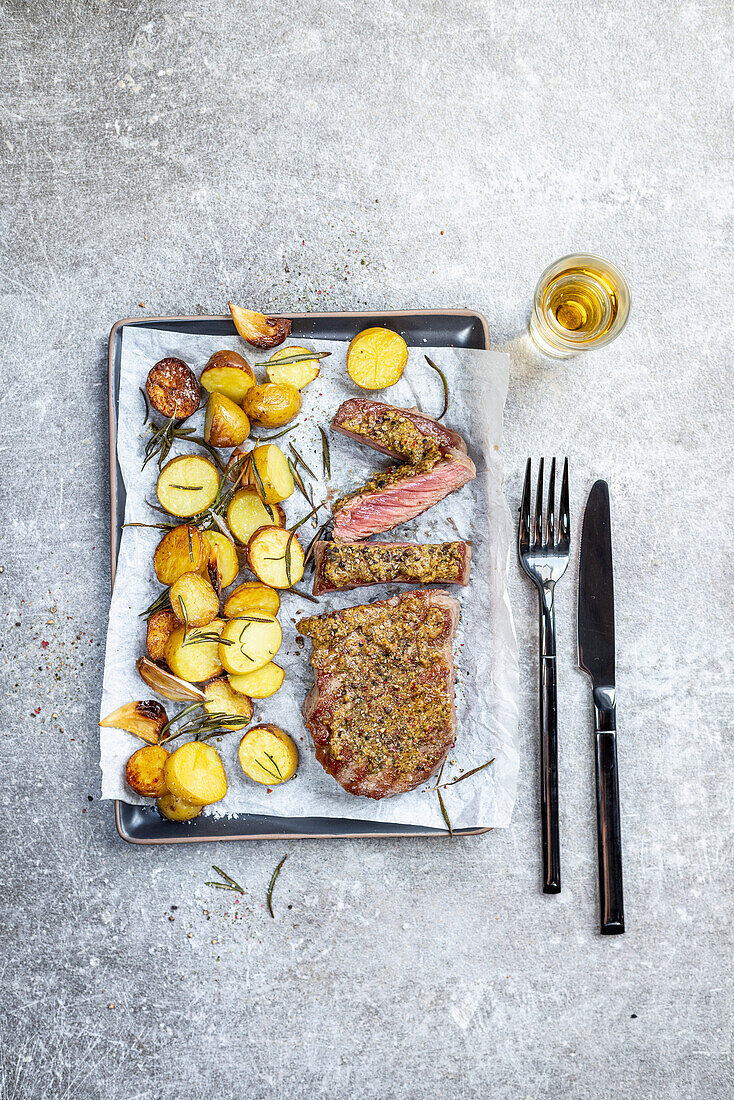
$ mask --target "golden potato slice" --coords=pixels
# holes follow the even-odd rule
[[[223,670],[218,654],[219,646],[219,636],[224,628],[224,620],[216,619],[205,626],[191,629],[184,635],[184,626],[178,627],[170,637],[166,646],[166,661],[174,675],[190,683],[198,683],[207,681],[221,674]]]
[[[268,504],[276,504],[290,497],[294,490],[294,481],[286,457],[276,444],[263,444],[255,447],[251,454],[251,461],[247,463],[241,484],[243,488],[253,487],[264,502]]]
[[[206,561],[206,553],[202,536],[197,527],[183,523],[167,532],[160,541],[154,553],[154,567],[156,575],[161,584],[169,586],[185,573],[192,572],[199,572],[204,568]]]
[[[200,385],[210,393],[221,393],[239,406],[247,391],[257,382],[254,373],[250,365],[244,357],[235,351],[222,350],[213,354],[208,361],[199,379]]]
[[[293,386],[300,391],[317,377],[320,372],[320,364],[318,359],[305,359],[292,363],[279,364],[278,360],[300,355],[308,355],[310,349],[298,346],[286,346],[278,349],[265,364],[269,379],[274,383],[285,383]]]
[[[134,735],[151,744],[157,744],[162,729],[168,720],[166,712],[162,705],[154,700],[130,702],[118,708],[99,722],[99,726],[107,728],[119,728]]]
[[[239,760],[243,770],[248,777],[263,785],[272,786],[288,781],[295,773],[298,765],[298,750],[290,736],[277,726],[269,724],[254,727],[245,734],[241,740],[238,752]]]
[[[146,392],[151,406],[167,418],[188,418],[199,408],[199,386],[194,374],[181,359],[169,357],[161,360],[150,369],[146,382]]]
[[[161,745],[147,745],[134,752],[127,762],[125,775],[128,785],[139,795],[158,798],[169,792],[164,777],[164,766],[170,752]]]
[[[252,535],[247,546],[247,562],[250,569],[259,580],[273,588],[288,588],[300,581],[303,576],[305,567],[305,554],[295,533],[276,526],[262,527]]]
[[[239,446],[248,436],[250,432],[250,423],[248,417],[243,410],[228,397],[220,393],[212,393],[207,402],[205,418],[204,437],[207,442],[214,447],[227,448]]]
[[[159,476],[156,488],[158,499],[163,508],[174,516],[187,517],[196,515],[209,507],[216,499],[219,488],[219,475],[215,466],[210,460],[198,455],[187,455],[174,458],[164,466]]]
[[[254,612],[228,621],[221,633],[221,641],[219,647],[219,659],[227,672],[238,674],[254,671],[269,663],[278,651],[282,642],[282,630],[276,617],[264,612]]]
[[[291,332],[291,321],[287,318],[267,316],[257,312],[246,310],[232,303],[228,303],[234,324],[238,334],[250,344],[259,348],[266,349],[276,347],[282,343]]]
[[[349,346],[347,353],[347,366],[348,374],[356,384],[362,388],[372,390],[387,388],[399,380],[408,361],[408,349],[405,340],[398,334],[388,329],[375,327],[364,330],[355,336]]]
[[[227,587],[235,580],[240,570],[240,566],[235,543],[222,532],[212,530],[203,533],[203,540],[208,553],[207,571],[213,587],[217,591]]]
[[[210,715],[219,714],[226,714],[245,719],[249,723],[253,714],[253,708],[251,700],[245,694],[236,692],[232,689],[226,676],[222,676],[211,681],[205,685],[204,690],[206,698],[205,709]],[[222,723],[224,729],[242,729],[243,722],[235,724]]]
[[[233,589],[225,603],[223,611],[225,618],[235,618],[240,615],[261,611],[265,611],[272,615],[277,615],[280,608],[280,597],[276,590],[258,581],[244,582]]]
[[[227,524],[232,533],[239,542],[246,545],[254,532],[260,527],[274,525],[285,526],[285,515],[282,508],[275,504],[267,504],[263,502],[255,489],[237,489],[227,508]]]
[[[280,427],[293,420],[302,407],[302,400],[298,389],[291,384],[270,382],[251,388],[243,400],[243,409],[251,421],[270,428]]]
[[[152,614],[147,624],[146,647],[151,661],[165,661],[165,647],[171,634],[179,625],[178,620],[171,609],[162,609]]]
[[[234,691],[250,698],[260,699],[269,697],[276,693],[282,685],[285,674],[283,669],[273,661],[252,673],[228,675],[229,683]]]
[[[156,806],[160,814],[165,818],[172,821],[181,822],[190,820],[200,815],[204,809],[203,805],[189,803],[169,793],[157,799]]]
[[[200,689],[145,657],[140,657],[136,662],[136,668],[141,678],[150,688],[169,700],[178,701],[190,701],[203,702],[204,696]]]
[[[187,623],[189,627],[199,627],[208,625],[219,614],[219,598],[209,580],[201,575],[188,573],[179,578],[171,587],[169,596],[174,613],[180,622]]]
[[[208,805],[224,798],[228,790],[226,775],[221,759],[217,750],[207,743],[192,741],[184,744],[169,755],[165,763],[164,774],[168,790],[178,798],[193,804]]]

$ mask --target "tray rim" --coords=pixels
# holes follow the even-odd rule
[[[114,587],[119,539],[116,520],[117,510],[117,424],[114,394],[114,374],[118,332],[127,325],[153,325],[157,322],[193,322],[228,321],[233,324],[230,314],[197,314],[193,315],[139,316],[119,319],[111,327],[108,339],[108,431],[109,440],[111,593]],[[404,826],[415,830],[410,832],[364,832],[286,833],[282,832],[233,834],[214,836],[188,836],[148,838],[133,837],[124,829],[121,819],[122,800],[114,799],[114,817],[116,830],[121,839],[130,844],[140,846],[249,840],[265,840],[396,839],[432,837],[445,838],[450,837],[449,830]],[[308,318],[347,318],[377,317],[391,319],[408,316],[452,316],[478,319],[483,332],[485,349],[490,349],[489,327],[486,317],[475,309],[410,309],[396,310],[285,312],[268,315],[296,321]],[[493,831],[491,827],[476,827],[453,830],[453,836],[479,836]],[[320,818],[325,822],[344,819]],[[276,822],[280,819],[275,815],[272,820]]]

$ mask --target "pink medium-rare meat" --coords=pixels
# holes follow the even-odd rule
[[[460,434],[448,428],[433,418],[414,409],[397,408],[388,404],[359,398],[346,400],[339,408],[332,421],[333,429],[371,448],[393,457],[415,463],[424,457],[429,448],[436,447],[443,451],[451,450],[466,453],[466,443]]]
[[[314,544],[314,579],[313,594],[317,596],[327,592],[363,587],[384,583],[417,584],[445,583],[466,585],[469,579],[471,552],[471,545],[461,541],[435,544],[424,544],[413,542],[362,542],[352,543],[319,541]]]
[[[314,742],[317,760],[349,793],[377,799],[409,791],[428,779],[442,763],[455,740],[454,671],[452,647],[459,614],[458,602],[441,591],[416,590],[390,599],[301,620],[297,632],[311,639],[315,683],[302,706],[305,720]]]

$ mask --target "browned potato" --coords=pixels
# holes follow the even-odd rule
[[[251,366],[243,356],[234,351],[222,350],[213,354],[208,361],[199,379],[201,386],[210,393],[220,393],[239,405],[248,390],[255,385],[256,380]]]
[[[189,627],[207,626],[219,613],[219,598],[209,580],[199,574],[186,573],[172,585],[170,591],[170,601],[175,615],[180,622],[188,623]]]
[[[157,799],[156,806],[161,816],[169,820],[178,822],[190,820],[200,815],[204,809],[203,805],[190,803],[178,798],[170,792]]]
[[[229,307],[235,327],[240,336],[253,346],[264,349],[274,348],[281,344],[291,332],[291,320],[280,317],[266,316],[258,312],[246,310],[239,306],[229,303]]]
[[[176,616],[171,609],[162,609],[152,614],[147,625],[146,645],[149,656],[152,661],[165,661],[165,647],[172,632],[179,624]]]
[[[275,526],[267,526],[261,528],[252,535],[247,546],[247,562],[250,569],[259,580],[273,588],[288,588],[300,581],[303,576],[305,567],[305,557],[304,552],[296,535],[286,529]]]
[[[301,390],[318,376],[320,372],[319,359],[302,359],[293,363],[278,364],[280,359],[287,359],[299,355],[308,355],[309,349],[298,346],[287,346],[278,349],[266,364],[268,376],[273,383],[287,383]]]
[[[282,630],[276,617],[265,612],[257,611],[228,621],[221,633],[221,642],[219,646],[219,659],[227,672],[238,674],[255,671],[271,661],[280,648],[282,641]]]
[[[151,406],[167,418],[185,418],[190,416],[199,408],[199,386],[195,376],[188,366],[181,359],[170,357],[161,360],[152,367],[148,374],[146,382],[146,392]]]
[[[154,553],[154,567],[157,577],[161,584],[169,586],[185,573],[192,572],[199,572],[204,568],[207,558],[203,538],[197,527],[192,525],[182,524],[167,532],[160,541]]]
[[[280,427],[292,420],[301,409],[302,401],[299,391],[291,384],[270,382],[252,387],[243,398],[243,409],[251,421],[270,428]]]
[[[239,560],[234,542],[221,532],[212,530],[203,533],[204,542],[208,552],[207,573],[214,589],[218,592],[227,587],[235,580],[240,570]]]
[[[266,504],[278,503],[290,497],[294,490],[294,481],[286,457],[276,444],[262,444],[255,447],[252,453],[252,459],[246,466],[242,482],[242,488],[253,487]]]
[[[120,728],[142,739],[150,744],[154,744],[158,742],[161,731],[168,721],[166,712],[162,705],[154,700],[130,702],[118,708],[99,722],[100,727]]]
[[[277,616],[280,606],[280,597],[276,590],[258,581],[244,582],[233,589],[225,603],[223,611],[225,618],[235,618],[241,615],[261,610]]]
[[[163,508],[174,516],[187,517],[196,515],[206,510],[215,501],[219,488],[219,474],[214,464],[208,459],[198,455],[183,455],[170,460],[163,468],[159,476],[156,488],[158,499]]]
[[[193,804],[206,805],[222,800],[227,792],[227,779],[221,759],[216,749],[204,742],[191,741],[184,744],[169,755],[165,763],[164,775],[169,791],[179,798]]]
[[[205,685],[204,690],[206,698],[205,709],[210,715],[219,714],[225,714],[244,719],[249,723],[253,714],[252,702],[245,694],[236,692],[231,687],[226,676],[222,676],[211,681]],[[223,722],[223,728],[234,729],[242,728],[242,723],[229,725]]]
[[[270,724],[252,727],[241,739],[238,754],[241,767],[248,777],[265,786],[273,786],[287,781],[295,774],[298,763],[298,750],[291,737],[277,726]]]
[[[283,684],[285,674],[283,668],[273,662],[269,663],[254,672],[242,674],[231,674],[228,678],[231,687],[236,693],[240,693],[251,698],[268,698],[277,692]]]
[[[170,637],[166,647],[166,662],[175,675],[190,683],[200,683],[221,675],[223,668],[218,655],[219,645],[219,636],[224,628],[224,620],[216,619],[205,626],[191,629],[184,635],[184,626],[178,627]]]
[[[126,780],[129,786],[138,794],[148,797],[160,797],[169,792],[164,777],[164,766],[170,752],[161,745],[147,745],[137,751],[128,759],[126,767]]]
[[[265,504],[254,489],[241,489],[236,491],[227,508],[227,524],[235,537],[241,544],[246,545],[253,533],[260,527],[268,525],[285,525],[285,515],[282,508],[276,504]]]
[[[243,410],[228,397],[220,393],[212,393],[207,402],[205,418],[204,439],[211,445],[215,447],[228,448],[238,446],[248,437],[250,430],[250,423],[248,417]]]

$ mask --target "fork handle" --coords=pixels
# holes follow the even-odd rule
[[[553,588],[541,591],[540,620],[540,659],[539,682],[542,852],[543,868],[543,892],[551,894],[561,893],[558,781],[556,648],[555,615],[553,600]]]

